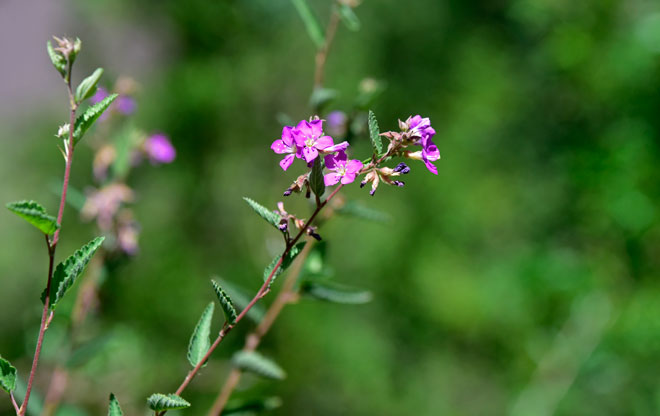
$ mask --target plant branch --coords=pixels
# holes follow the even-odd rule
[[[325,67],[329,50],[335,35],[339,21],[339,13],[333,8],[326,31],[325,38],[325,42],[321,48],[317,52],[315,60],[315,66],[314,85],[316,89],[322,87],[324,80]]]

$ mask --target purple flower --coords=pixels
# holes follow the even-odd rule
[[[429,171],[437,175],[438,173],[437,168],[431,163],[440,159],[440,154],[438,149],[432,139],[436,132],[431,126],[430,119],[428,118],[423,118],[419,115],[410,118],[406,121],[412,138],[416,139],[415,144],[422,146],[422,159]]]
[[[293,134],[293,128],[289,126],[283,127],[281,139],[276,140],[272,143],[271,148],[276,154],[288,154],[280,161],[280,165],[285,172],[293,161],[296,156],[301,157],[300,152],[296,145]]]
[[[166,135],[161,134],[153,134],[145,141],[144,146],[145,152],[153,164],[162,163],[170,163],[176,158],[176,151]]]
[[[292,132],[296,144],[302,151],[302,158],[308,163],[315,159],[318,155],[318,151],[326,150],[334,145],[333,139],[329,136],[323,136],[323,130],[322,126],[323,120],[318,119],[310,122],[303,120],[300,122]]]
[[[327,132],[332,136],[337,137],[341,137],[345,135],[346,131],[347,117],[345,113],[341,111],[333,111],[326,116],[327,123],[326,128]]]
[[[135,100],[131,97],[127,95],[120,95],[114,103],[118,112],[124,115],[130,115],[135,112],[137,106]]]
[[[438,174],[437,167],[431,163],[440,159],[440,152],[430,136],[421,140],[422,150],[422,158],[428,170],[433,173],[437,175]]]
[[[326,186],[331,186],[337,184],[340,180],[342,184],[347,184],[353,182],[356,176],[362,168],[363,166],[362,162],[356,159],[352,160],[348,160],[346,153],[341,149],[336,155],[329,155],[325,156],[325,164],[328,169],[335,172],[333,173],[329,173],[324,176],[324,181]]]
[[[422,139],[429,138],[434,136],[436,132],[431,126],[429,118],[423,118],[419,115],[413,116],[415,117],[410,117],[407,121],[412,137],[416,137]]]
[[[91,104],[95,104],[98,103],[104,99],[109,96],[109,95],[108,91],[104,88],[102,87],[98,87],[96,91],[92,97],[90,99]]]

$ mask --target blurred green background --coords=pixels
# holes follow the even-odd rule
[[[418,113],[431,118],[441,153],[437,178],[416,162],[404,188],[381,187],[375,197],[353,185],[344,194],[389,214],[393,221],[383,225],[339,217],[321,230],[337,280],[373,291],[374,301],[364,306],[343,306],[306,300],[286,309],[259,350],[278,361],[289,373],[285,382],[264,382],[245,377],[238,395],[259,391],[283,398],[276,415],[660,415],[660,230],[657,213],[660,187],[660,3],[649,0],[514,0],[508,1],[366,0],[355,10],[363,25],[358,33],[340,27],[328,60],[326,85],[342,94],[328,109],[349,109],[361,80],[370,76],[388,85],[374,106],[382,130],[397,129],[396,121]],[[97,66],[106,67],[105,85],[121,75],[134,77],[141,85],[135,123],[146,130],[169,134],[179,154],[174,164],[136,169],[129,180],[139,196],[134,210],[141,226],[140,255],[113,268],[102,287],[100,307],[84,328],[85,336],[112,334],[104,351],[73,371],[60,415],[104,414],[109,391],[116,393],[126,414],[145,414],[145,399],[150,393],[174,391],[188,369],[185,353],[189,336],[204,306],[214,298],[207,281],[214,274],[256,291],[264,267],[281,246],[281,239],[241,201],[247,195],[272,208],[300,170],[283,173],[268,146],[282,131],[275,115],[282,111],[297,120],[311,116],[308,103],[313,81],[314,47],[289,0],[94,1],[57,2],[60,20],[46,18],[52,33],[80,36],[84,44],[75,79]],[[65,91],[44,50],[45,36],[17,43],[39,58],[38,100],[17,109],[5,98],[0,116],[0,200],[36,199],[55,212],[63,165],[53,134],[67,116]],[[37,332],[47,260],[42,237],[6,210],[0,216],[0,352],[26,377]],[[230,368],[227,360],[241,345],[252,323],[245,323],[229,336],[184,396],[194,405],[186,414],[205,414]],[[58,338],[65,332],[72,295],[54,319],[35,386],[41,395],[60,356]],[[95,225],[82,222],[71,206],[65,213],[59,260],[94,236]],[[91,185],[91,150],[82,146],[75,159],[72,185],[80,191]],[[2,60],[16,71],[7,82],[18,83],[26,64],[19,54]],[[15,38],[24,38],[38,25],[24,9]],[[286,207],[304,217],[310,210],[302,197],[293,196]],[[310,1],[321,22],[327,22],[331,1]],[[368,143],[362,138],[353,143],[356,155],[367,155]],[[0,414],[11,414],[8,397],[0,399]],[[5,18],[19,2],[0,3]],[[38,2],[27,2],[37,16]],[[16,43],[3,35],[3,46]]]

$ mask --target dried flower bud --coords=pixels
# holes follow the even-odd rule
[[[409,173],[410,171],[410,169],[405,163],[401,162],[394,168],[393,172],[397,172],[404,175]]]
[[[405,182],[396,180],[395,180],[391,183],[394,185],[399,187],[403,187],[405,184]]]

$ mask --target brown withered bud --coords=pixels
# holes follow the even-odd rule
[[[307,181],[307,174],[304,174],[299,176],[288,189],[284,192],[283,196],[289,196],[292,192],[300,193],[305,185]]]
[[[409,127],[407,123],[402,121],[399,118],[398,123],[399,127],[401,131],[406,131],[410,128]]]

